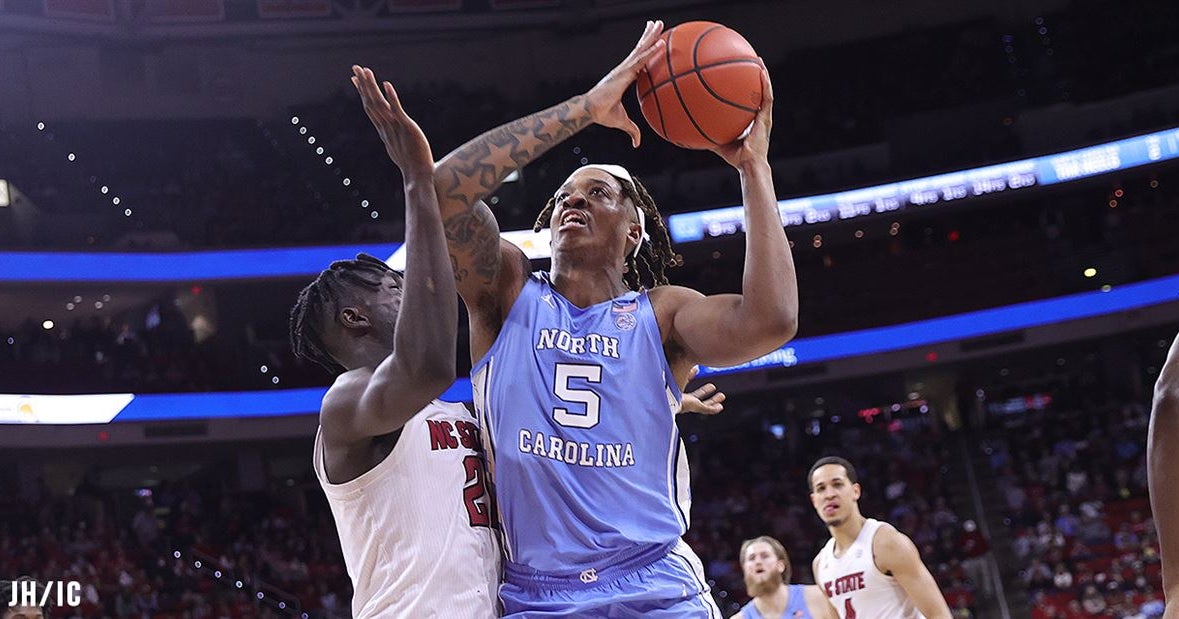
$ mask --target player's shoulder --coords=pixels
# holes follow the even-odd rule
[[[916,546],[908,536],[887,522],[880,522],[872,540],[872,552],[874,561],[879,569],[886,574],[891,574],[899,564],[914,560],[920,560]]]
[[[890,523],[883,521],[872,521],[876,528],[873,534],[872,542],[874,546],[878,544],[890,545],[902,543],[906,541],[911,542],[908,536],[899,530]]]
[[[671,327],[679,310],[692,302],[705,297],[702,293],[690,288],[674,285],[662,285],[652,288],[647,291],[648,298],[660,324],[660,328],[666,333]]]
[[[666,284],[654,287],[648,290],[648,296],[653,304],[657,306],[666,304],[673,305],[678,305],[688,301],[703,298],[705,295],[693,289],[682,286]]]
[[[323,397],[321,404],[321,424],[324,418],[331,418],[355,408],[372,378],[375,369],[371,367],[361,367],[344,372],[338,375]]]

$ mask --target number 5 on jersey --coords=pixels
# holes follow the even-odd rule
[[[584,405],[584,412],[574,411],[564,407],[553,407],[553,419],[562,426],[586,429],[595,427],[600,422],[600,396],[592,390],[572,386],[571,381],[576,380],[591,384],[601,384],[602,366],[568,363],[558,363],[555,367],[554,392],[557,397],[566,402]]]

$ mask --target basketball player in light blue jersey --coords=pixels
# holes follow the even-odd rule
[[[818,585],[790,584],[791,568],[789,556],[781,542],[771,536],[761,536],[744,541],[739,554],[747,593],[753,599],[729,619],[836,619],[836,615]]]
[[[742,363],[781,347],[796,331],[797,293],[794,267],[778,210],[767,155],[773,91],[763,67],[764,100],[747,138],[713,150],[740,173],[745,209],[747,244],[742,294],[706,296],[694,290],[668,285],[662,271],[675,262],[660,214],[641,183],[620,165],[591,165],[576,170],[559,186],[536,222],[552,229],[552,271],[535,273],[518,247],[500,240],[498,224],[483,199],[491,194],[507,175],[592,123],[622,129],[638,147],[639,132],[620,102],[646,60],[661,50],[662,22],[650,22],[632,53],[586,94],[485,133],[448,155],[436,169],[435,182],[459,292],[469,309],[475,404],[483,425],[486,456],[497,494],[506,561],[500,596],[508,617],[719,617],[698,558],[680,539],[690,523],[687,467],[674,419],[691,366],[697,363],[718,366]]]

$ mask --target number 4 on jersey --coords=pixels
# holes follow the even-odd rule
[[[852,598],[845,598],[845,610],[843,619],[854,619],[857,617],[856,612],[852,604]]]

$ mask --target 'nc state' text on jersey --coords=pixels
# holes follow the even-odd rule
[[[566,330],[554,328],[545,328],[538,331],[536,350],[545,350],[556,349],[574,354],[583,354],[587,352],[615,359],[619,359],[619,339],[594,333],[581,337],[572,335]]]
[[[844,595],[865,588],[864,572],[856,572],[823,583],[823,588],[828,598],[840,595]]]
[[[539,431],[533,432],[522,428],[519,433],[519,452],[527,453],[572,465],[609,468],[635,466],[633,447],[631,443],[592,443],[570,441],[554,436],[547,436]]]

